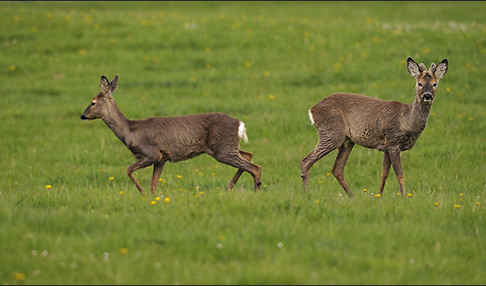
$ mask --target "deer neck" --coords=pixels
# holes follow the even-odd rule
[[[406,122],[407,130],[411,132],[421,133],[425,129],[427,121],[430,111],[431,105],[423,103],[416,97],[414,101],[410,106],[408,116],[406,116]]]
[[[110,106],[108,111],[106,115],[102,118],[105,123],[123,143],[126,144],[126,139],[128,138],[130,131],[129,125],[129,121],[122,113],[118,108],[114,101]]]

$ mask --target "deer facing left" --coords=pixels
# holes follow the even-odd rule
[[[102,119],[105,123],[133,154],[137,161],[128,167],[127,174],[136,186],[140,193],[144,194],[143,189],[133,175],[133,171],[153,165],[153,173],[151,187],[151,191],[154,195],[157,184],[164,165],[167,161],[176,162],[192,158],[201,154],[206,153],[222,163],[238,168],[237,172],[227,186],[227,190],[232,189],[245,170],[253,177],[255,191],[259,190],[261,183],[261,167],[251,162],[252,153],[240,150],[240,139],[248,140],[244,123],[223,113],[211,113],[173,117],[156,117],[140,120],[129,120],[124,116],[115,103],[113,95],[118,83],[118,75],[110,82],[105,76],[101,76],[99,94],[92,99],[90,104],[81,116],[82,120]]]

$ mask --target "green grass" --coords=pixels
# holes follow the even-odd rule
[[[217,3],[57,3],[28,3],[6,2],[0,3],[0,148],[0,283],[46,284],[110,283],[227,284],[269,283],[486,284],[486,223],[485,218],[486,98],[483,91],[486,74],[486,6],[480,2],[410,3]],[[332,92],[345,91],[410,103],[413,99],[414,81],[406,71],[405,60],[409,56],[427,64],[449,58],[449,72],[441,82],[427,127],[412,150],[401,155],[410,200],[397,197],[398,184],[392,172],[382,198],[373,197],[380,184],[382,153],[361,147],[354,148],[346,168],[346,177],[356,197],[348,199],[335,179],[329,175],[336,153],[329,154],[311,169],[309,193],[303,193],[300,177],[300,161],[315,145],[317,137],[306,110]],[[241,148],[254,153],[254,162],[263,166],[263,192],[253,193],[251,176],[244,174],[232,193],[222,190],[236,170],[204,155],[188,161],[166,165],[162,175],[166,182],[158,186],[162,200],[152,205],[153,196],[141,197],[126,175],[126,169],[135,159],[101,121],[80,121],[79,116],[98,91],[99,76],[120,76],[119,88],[115,93],[117,104],[129,119],[221,111],[246,122],[249,142]],[[136,172],[136,176],[148,192],[151,168]]]

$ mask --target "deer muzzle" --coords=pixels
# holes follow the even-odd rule
[[[423,99],[425,103],[431,103],[433,100],[433,96],[431,92],[428,92],[424,93]]]

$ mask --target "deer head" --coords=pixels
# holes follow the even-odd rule
[[[424,63],[417,64],[410,56],[407,60],[407,68],[409,73],[416,79],[416,83],[415,94],[417,102],[422,103],[429,105],[432,104],[435,97],[435,92],[437,88],[438,83],[443,76],[447,73],[448,67],[448,59],[443,59],[437,66],[434,62],[430,66],[428,70]]]
[[[118,76],[115,76],[112,82],[111,82],[103,75],[100,80],[100,90],[99,94],[92,99],[90,105],[86,109],[81,116],[81,120],[90,120],[99,118],[103,118],[111,112],[114,101],[112,95],[117,86]]]

